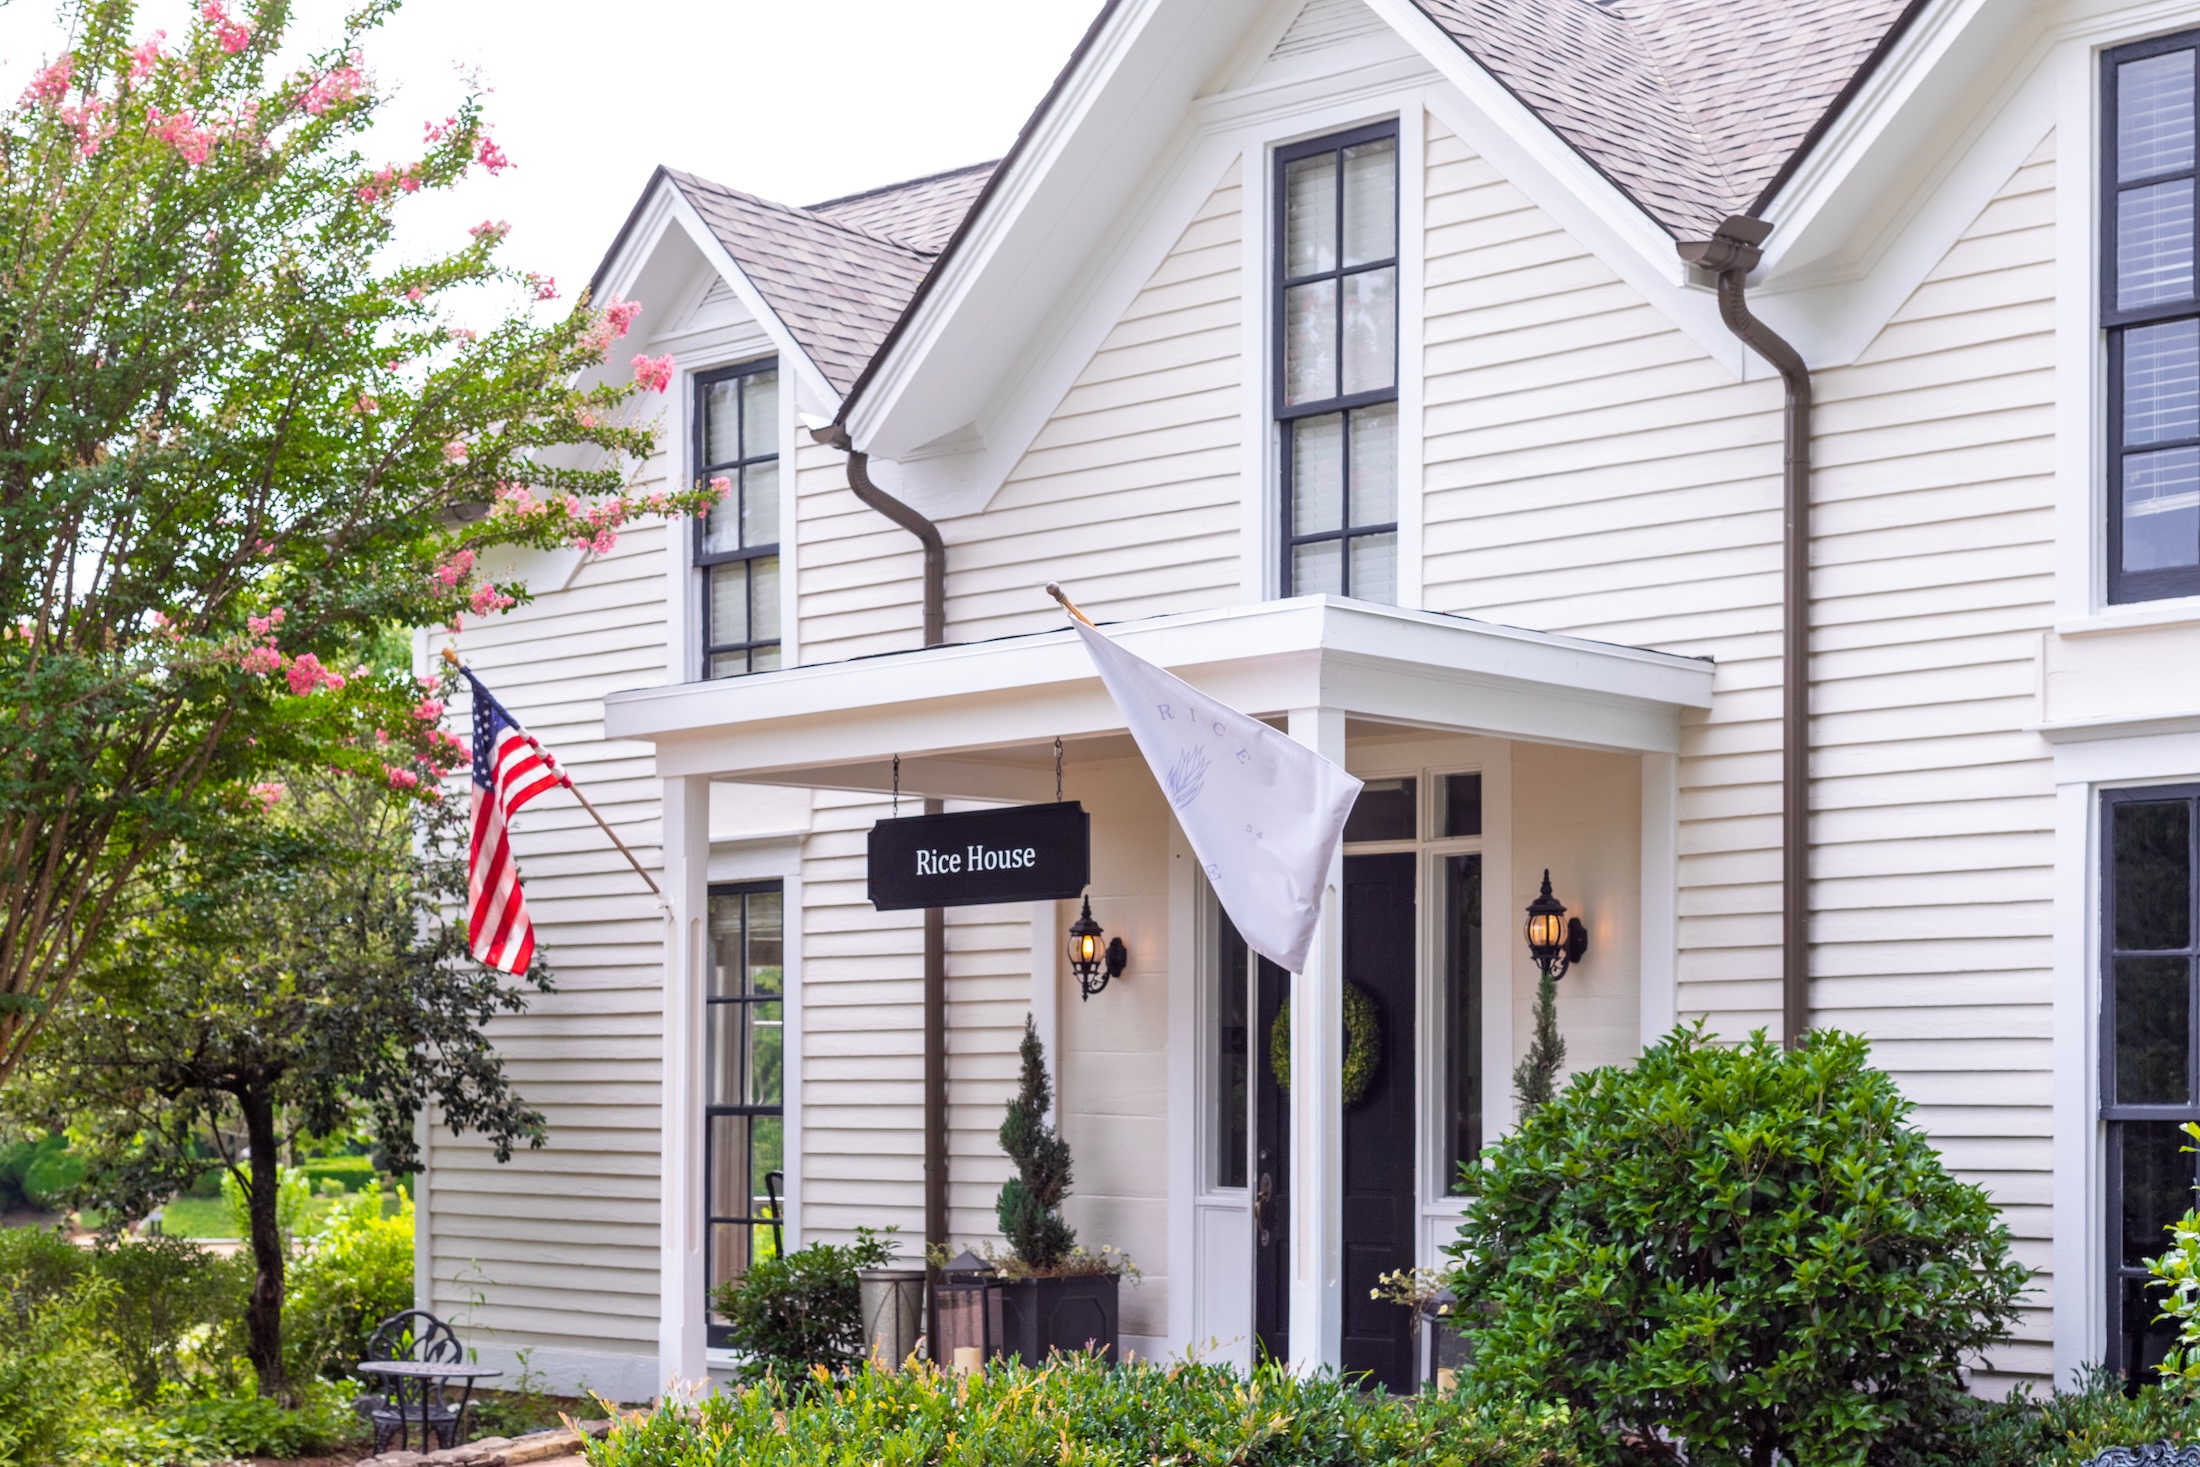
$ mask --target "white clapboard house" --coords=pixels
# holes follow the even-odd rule
[[[1128,1250],[1144,1275],[1122,1298],[1125,1349],[1402,1372],[1403,1312],[1367,1298],[1376,1272],[1438,1257],[1460,1207],[1453,1179],[1511,1121],[1535,978],[1521,926],[1545,875],[1588,941],[1558,1000],[1572,1069],[1622,1061],[1680,1020],[1731,1036],[1828,1024],[1866,1033],[1954,1168],[1997,1198],[2038,1285],[1999,1380],[2145,1362],[2163,1341],[2131,1279],[2193,1180],[2175,1122],[2195,1116],[2196,802],[2200,802],[2200,299],[2195,296],[2195,0],[1109,0],[1005,159],[800,208],[667,169],[650,180],[593,284],[645,307],[626,348],[677,358],[653,480],[731,479],[738,494],[707,526],[635,527],[611,551],[526,557],[532,604],[464,627],[465,656],[568,766],[666,888],[663,908],[566,796],[527,810],[516,844],[557,991],[495,1029],[520,1088],[550,1116],[550,1145],[498,1167],[478,1143],[432,1129],[419,1216],[420,1302],[468,1327],[482,1355],[633,1398],[726,1361],[705,1297],[759,1248],[849,1238],[859,1224],[984,1242],[1007,1165],[995,1139],[1027,1014],[1057,1069],[1080,1239]],[[1304,973],[1267,970],[1236,939],[1046,582],[1055,580],[1126,647],[1366,779]],[[1075,899],[879,912],[866,899],[866,836],[885,817],[1056,800],[1091,815],[1090,909],[1128,965],[1087,1000],[1063,956]],[[1378,1011],[1381,1065],[1357,1105],[1341,1095],[1346,983]],[[1279,1087],[1271,1033],[1288,999],[1290,1074]]]

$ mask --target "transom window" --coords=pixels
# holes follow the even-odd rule
[[[1276,153],[1276,312],[1275,413],[1279,423],[1283,526],[1281,582],[1286,595],[1324,592],[1389,603],[1397,600],[1398,146],[1394,122],[1285,147]]]
[[[2104,796],[2102,1102],[2108,1142],[2108,1335],[2111,1366],[2135,1380],[2150,1377],[2175,1337],[2174,1323],[2158,1321],[2164,1297],[2148,1276],[2145,1263],[2169,1249],[2169,1227],[2194,1204],[2195,1158],[2180,1124],[2200,1118],[2195,1092],[2196,1044],[2195,959],[2199,955],[2200,907],[2196,907],[2196,838],[2200,838],[2200,785],[2175,788],[2111,792]]]
[[[730,481],[727,496],[696,524],[696,560],[702,580],[703,676],[713,678],[774,669],[781,665],[778,382],[775,362],[766,360],[700,376],[696,382],[694,462],[699,483],[722,477]]]
[[[2108,339],[2108,599],[2115,603],[2200,593],[2200,302],[2195,293],[2195,62],[2200,33],[2189,32],[2116,49],[2105,56],[2103,202],[2104,250],[2102,316]]]
[[[705,1118],[706,1171],[707,1289],[741,1276],[754,1262],[778,1255],[784,1245],[784,910],[779,882],[711,887],[708,902],[711,961],[707,994]],[[709,1344],[727,1344],[722,1318],[710,1313]]]

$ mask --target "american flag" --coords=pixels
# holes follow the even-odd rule
[[[535,797],[568,781],[551,757],[469,670],[465,671],[473,702],[472,781],[472,820],[469,856],[469,948],[474,959],[512,975],[526,972],[533,954],[534,938],[509,841],[509,818]]]

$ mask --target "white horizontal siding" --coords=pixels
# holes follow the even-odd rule
[[[2021,729],[2036,716],[2034,652],[2051,615],[2052,143],[2024,164],[1855,364],[1816,373],[1813,550],[1813,1005],[1818,1022],[1866,1033],[1956,1168],[2002,1202],[2026,1260],[2046,1267],[2050,1170],[2049,933],[2053,781],[2039,740]],[[1432,608],[1718,659],[1713,708],[1687,722],[1680,768],[1679,1006],[1729,1035],[1779,1023],[1780,390],[1775,379],[1737,383],[1457,139],[1432,122],[1427,157],[1425,587]],[[2045,1316],[2035,1313],[1998,1368],[2033,1373],[2047,1368]]]
[[[948,557],[948,638],[960,642],[1059,625],[1060,612],[1038,589],[1049,579],[1061,581],[1096,618],[1121,619],[1228,604],[1238,598],[1241,416],[1240,192],[1235,162],[1103,342],[984,511],[940,521]],[[801,647],[805,661],[824,661],[913,646],[919,622],[920,555],[913,537],[858,503],[847,488],[841,454],[813,448],[799,454]]]
[[[493,1020],[489,1028],[516,1091],[548,1118],[548,1144],[499,1165],[479,1138],[432,1129],[426,1216],[429,1308],[464,1324],[479,1347],[635,1357],[652,1376],[658,1328],[662,916],[655,898],[571,796],[552,792],[515,818],[513,841],[539,946],[553,970],[554,992],[531,996],[525,1013]],[[598,809],[653,873],[661,866],[659,784],[648,744],[605,742],[600,719],[604,694],[661,679],[666,641],[665,523],[654,520],[623,531],[613,552],[585,560],[569,585],[494,618],[467,618],[456,645],[488,687],[554,752]],[[469,726],[470,702],[452,698],[446,725],[463,734]],[[650,464],[647,480],[662,481],[662,460]]]

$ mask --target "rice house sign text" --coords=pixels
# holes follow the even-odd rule
[[[872,826],[868,846],[868,895],[880,911],[1075,898],[1090,881],[1090,820],[1078,802],[1063,802],[881,821]]]

